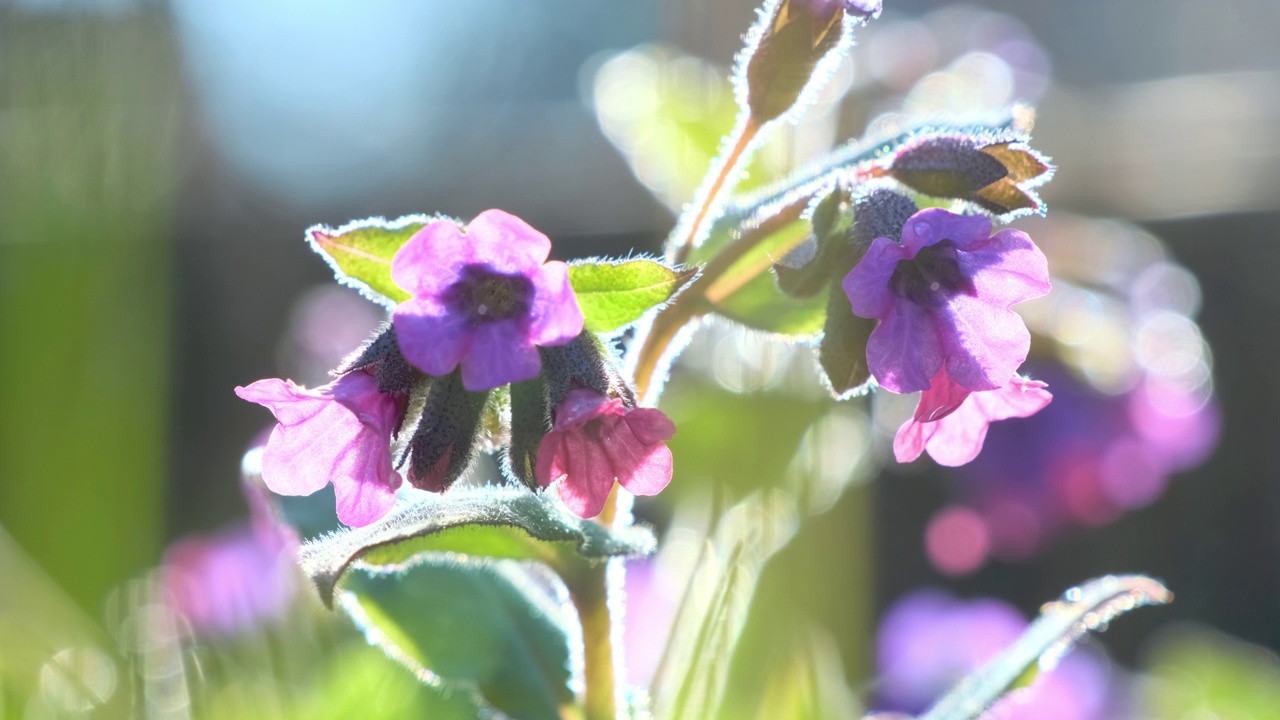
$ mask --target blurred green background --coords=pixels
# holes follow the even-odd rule
[[[552,237],[560,258],[657,250],[700,170],[728,102],[721,80],[755,11],[746,0],[544,0],[538,3],[452,3],[394,0],[374,4],[283,0],[0,0],[0,458],[0,717],[44,716],[30,696],[43,662],[66,644],[114,630],[110,591],[158,564],[168,543],[191,532],[212,532],[247,513],[237,479],[244,450],[267,423],[260,409],[235,399],[231,387],[277,374],[312,383],[376,319],[327,290],[329,271],[301,242],[304,227],[361,217],[438,211],[466,218],[492,206],[516,213]],[[808,472],[830,480],[790,486],[813,517],[763,575],[745,655],[767,659],[777,637],[821,636],[814,664],[830,667],[861,696],[875,688],[871,641],[877,616],[899,596],[924,584],[1004,598],[1028,614],[1076,582],[1113,571],[1145,572],[1165,580],[1179,596],[1172,608],[1136,614],[1106,634],[1104,644],[1122,666],[1147,668],[1154,678],[1225,674],[1204,691],[1234,698],[1218,717],[1272,717],[1280,687],[1271,650],[1280,649],[1280,454],[1277,449],[1280,265],[1280,76],[1280,6],[1272,0],[1161,0],[951,3],[889,0],[883,18],[868,28],[838,80],[850,96],[784,145],[765,149],[758,177],[859,133],[868,120],[902,102],[913,82],[996,36],[1028,43],[1026,65],[1011,65],[1006,100],[1026,91],[1039,107],[1035,144],[1060,166],[1044,195],[1051,211],[1128,219],[1154,234],[1200,281],[1200,324],[1210,348],[1224,423],[1217,452],[1197,469],[1179,474],[1159,500],[1102,527],[1070,530],[1029,560],[992,563],[956,579],[930,564],[922,531],[957,481],[926,464],[880,472],[869,434],[851,456],[830,448]],[[835,417],[835,431],[871,433],[869,405],[833,411],[824,397],[759,365],[780,361],[757,341],[706,336],[673,379],[668,410],[682,425],[676,482],[665,501],[641,505],[641,516],[664,527],[686,507],[725,507],[758,485],[784,484],[798,446],[819,417]],[[609,58],[644,42],[685,60],[687,104],[711,106],[678,127],[640,137],[634,127],[654,98],[600,83]],[[320,617],[296,621],[340,663],[370,656]],[[716,368],[716,342],[747,343],[749,363]],[[1163,718],[1202,701],[1164,698]],[[735,664],[735,683],[774,671]],[[345,327],[341,342],[325,338],[326,321]]]

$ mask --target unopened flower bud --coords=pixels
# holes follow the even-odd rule
[[[879,0],[781,0],[759,30],[758,41],[749,53],[742,77],[746,84],[745,102],[757,124],[767,122],[786,114],[800,99],[816,74],[820,63],[839,47],[844,33],[846,11],[854,18],[866,18],[878,13]]]
[[[930,196],[968,200],[995,214],[1000,215],[1020,210],[1034,210],[1040,208],[1040,202],[1030,188],[1039,183],[1027,182],[1045,176],[1051,167],[1037,154],[1026,148],[1016,147],[1012,142],[991,142],[976,138],[954,135],[927,138],[909,145],[898,153],[889,169],[891,176],[908,187]]]
[[[465,389],[460,371],[456,370],[432,381],[421,417],[409,442],[409,483],[421,489],[436,492],[447,490],[468,468],[475,454],[480,433],[482,417],[489,391],[473,392]]]
[[[334,372],[336,376],[356,370],[365,370],[375,377],[380,393],[396,395],[408,395],[414,386],[427,380],[426,376],[408,363],[400,351],[393,326],[389,323],[384,323],[375,331],[373,336],[361,349],[357,351]]]

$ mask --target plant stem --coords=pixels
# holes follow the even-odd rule
[[[567,582],[571,599],[580,618],[583,638],[585,687],[585,720],[615,720],[617,712],[616,705],[615,672],[612,641],[612,623],[608,601],[607,562],[582,567]]]
[[[708,180],[696,197],[698,205],[690,225],[682,224],[678,227],[669,250],[670,258],[678,265],[687,261],[688,257],[701,235],[702,227],[708,220],[712,210],[720,204],[720,196],[729,188],[729,182],[749,156],[748,152],[763,126],[757,123],[749,113],[738,124],[726,145],[727,151],[722,157],[717,170],[708,176]]]

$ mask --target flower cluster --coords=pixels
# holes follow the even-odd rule
[[[404,479],[417,488],[442,493],[464,474],[476,454],[485,415],[510,398],[512,428],[507,467],[514,478],[533,488],[556,484],[568,508],[586,518],[600,513],[615,481],[637,494],[657,494],[671,480],[673,459],[665,444],[675,428],[659,410],[635,407],[634,397],[599,340],[584,328],[584,319],[563,262],[547,261],[551,241],[520,219],[492,209],[477,216],[464,228],[446,218],[427,223],[398,249],[390,266],[391,279],[411,297],[394,308],[390,322],[336,371],[336,380],[311,390],[282,379],[264,379],[235,391],[244,399],[268,407],[277,419],[263,456],[263,479],[271,490],[283,494],[304,496],[333,483],[340,521],[359,527],[381,519],[393,506]],[[421,412],[409,417],[420,401]]]
[[[991,421],[1033,415],[1052,400],[1044,384],[1016,375],[1030,350],[1030,333],[1011,305],[1045,295],[1050,288],[1046,258],[1025,233],[1009,227],[993,234],[991,220],[983,215],[962,215],[938,208],[919,210],[915,201],[891,187],[877,187],[852,201],[852,225],[846,228],[819,217],[822,205],[814,213],[815,237],[806,263],[781,264],[775,268],[780,289],[796,297],[818,292],[824,281],[833,280],[826,324],[818,353],[832,390],[839,396],[859,392],[871,378],[881,387],[895,393],[922,393],[914,416],[899,430],[894,445],[897,460],[907,463],[926,451],[939,463],[960,466],[977,456]],[[971,182],[943,182],[923,172],[915,179],[932,178],[939,187],[961,193],[1008,179],[994,170]],[[956,174],[963,181],[970,154],[956,152]],[[971,151],[1003,169],[994,156]]]

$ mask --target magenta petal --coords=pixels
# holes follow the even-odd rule
[[[328,412],[316,417],[317,428],[324,428],[325,434],[317,436],[316,431],[278,425],[272,430],[262,457],[262,480],[271,491],[281,495],[300,496],[310,495],[329,484],[333,469],[333,445],[343,445],[349,436],[359,431],[357,420],[335,403],[330,403]]]
[[[930,386],[930,381],[943,365],[943,347],[939,341],[934,319],[928,311],[912,303],[903,302],[895,305],[891,313],[880,321],[868,339],[867,354],[869,368],[879,384],[890,391],[903,394],[925,390]]]
[[[1047,259],[1026,233],[1013,229],[1005,229],[988,239],[974,244],[957,254],[958,264],[963,273],[970,278],[978,296],[994,306],[1004,307],[1046,295],[1051,288]]]
[[[921,422],[935,422],[949,415],[961,406],[970,395],[970,391],[952,380],[944,368],[933,378],[929,388],[922,393],[914,415],[914,419]]]
[[[853,314],[870,319],[883,319],[891,313],[898,300],[889,288],[889,281],[899,262],[910,257],[906,250],[889,238],[876,238],[860,261],[844,278],[841,287],[850,301]]]
[[[344,483],[335,478],[336,513],[339,520],[350,527],[361,527],[379,520],[391,510],[396,500],[396,488],[402,481],[401,476],[391,468],[389,453],[384,451],[387,461],[385,470],[391,471],[386,475],[375,475],[359,479],[349,477]]]
[[[535,293],[530,311],[529,335],[532,342],[540,346],[554,346],[566,343],[581,334],[584,324],[584,317],[569,280],[567,264],[560,262],[550,262],[545,264],[535,276],[534,281]]]
[[[1007,384],[1024,361],[1030,348],[1030,335],[1022,319],[1013,311],[987,303],[984,299],[961,294],[951,299],[941,313],[946,318],[938,323],[942,344],[946,354],[946,371],[954,381],[973,391],[995,390]]]
[[[566,464],[564,459],[565,449],[564,433],[557,430],[552,430],[543,437],[539,444],[536,457],[535,470],[535,476],[540,486],[545,488],[566,476]]]
[[[472,343],[462,363],[462,378],[464,387],[470,391],[477,392],[496,388],[506,384],[534,378],[541,372],[541,361],[535,346],[526,339],[515,320],[505,320],[478,325],[472,331]]]
[[[926,443],[929,454],[938,464],[950,467],[957,467],[972,461],[981,451],[989,426],[989,420],[973,402],[969,402],[943,420],[935,423],[938,427]]]
[[[483,262],[498,272],[524,274],[541,265],[549,255],[551,244],[548,238],[516,216],[497,209],[490,209],[476,216],[466,228],[467,242],[472,246],[475,257],[483,258]]]
[[[670,482],[673,472],[673,457],[669,448],[662,443],[651,447],[640,463],[634,466],[629,476],[619,476],[619,483],[626,489],[635,495],[650,496],[659,494]]]
[[[918,212],[909,219],[903,228],[902,237],[903,246],[909,257],[914,257],[922,248],[933,245],[944,240],[951,240],[961,249],[965,249],[974,242],[984,241],[990,236],[991,222],[987,217],[979,215],[961,215],[952,213],[940,208],[930,208]]]
[[[1052,401],[1052,394],[1048,391],[1045,383],[1015,376],[1007,386],[996,391],[974,394],[973,398],[983,414],[991,421],[1028,417],[1040,411]]]
[[[916,460],[924,451],[927,443],[940,426],[935,422],[922,422],[913,418],[905,422],[898,430],[894,439],[893,448],[896,461],[900,463],[906,463]]]
[[[472,328],[464,317],[447,311],[443,306],[428,298],[417,298],[400,304],[395,310],[392,318],[396,336],[401,352],[409,362],[428,375],[441,376],[448,374],[462,361],[471,342]]]
[[[412,236],[396,253],[392,261],[391,276],[396,285],[416,297],[438,297],[457,280],[459,268],[474,261],[475,255],[472,244],[463,239],[462,231],[452,220],[441,219],[429,223]]]
[[[624,419],[630,429],[642,443],[649,444],[664,443],[674,436],[676,428],[673,422],[661,411],[654,408],[636,408],[627,413]]]
[[[560,494],[567,507],[578,516],[585,518],[595,517],[601,513],[613,486],[613,476],[608,459],[600,445],[587,439],[580,433],[566,434],[565,443],[569,462],[568,473],[560,485]]]

